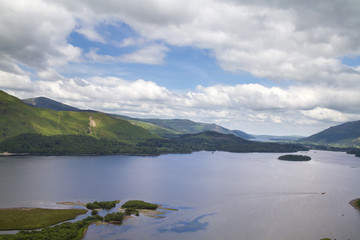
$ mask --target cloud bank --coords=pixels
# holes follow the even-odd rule
[[[352,65],[347,65],[341,60],[345,57],[357,59],[360,54],[360,16],[357,11],[360,7],[360,2],[355,0],[335,1],[292,1],[288,0],[266,1],[229,0],[225,1],[208,0],[162,1],[158,0],[140,1],[53,0],[9,1],[0,2],[0,87],[20,97],[31,97],[43,95],[82,108],[88,108],[140,117],[187,118],[200,121],[215,122],[231,128],[236,128],[254,133],[289,134],[310,134],[337,123],[360,119],[360,68],[359,61]],[[248,73],[257,78],[266,79],[266,82],[242,83],[227,86],[220,81],[212,86],[199,86],[192,90],[168,89],[155,82],[144,79],[133,80],[116,77],[111,73],[87,77],[67,76],[64,70],[75,64],[86,69],[92,64],[101,63],[163,65],[172,47],[189,47],[208,50],[223,70],[237,74]],[[72,33],[79,34],[89,41],[104,46],[111,45],[120,48],[133,47],[132,51],[115,55],[107,54],[96,48],[87,49],[73,44],[69,39]],[[133,35],[118,39],[101,31],[101,26],[115,26],[126,23]]]

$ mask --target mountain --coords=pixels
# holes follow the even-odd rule
[[[141,121],[151,123],[162,127],[166,129],[170,129],[178,134],[195,134],[207,131],[212,131],[224,134],[233,134],[233,135],[247,139],[251,139],[251,135],[239,130],[235,130],[233,131],[225,128],[216,124],[210,124],[198,122],[190,121],[192,120],[182,119],[140,119]]]
[[[324,145],[342,146],[351,147],[360,147],[360,121],[355,121],[353,122],[348,122],[335,126],[329,128],[311,136],[306,138],[301,139],[298,141],[305,143],[310,143]]]
[[[123,119],[115,118],[103,113],[95,112],[56,111],[45,108],[32,107],[24,103],[19,99],[0,90],[0,152],[6,152],[24,154],[49,155],[66,155],[89,154],[101,155],[106,154],[143,154],[184,153],[203,150],[210,151],[251,152],[291,152],[306,149],[300,145],[258,142],[246,140],[236,136],[232,132],[228,134],[203,130],[207,128],[228,132],[228,130],[217,125],[198,123],[187,120],[176,119],[172,120],[151,120],[156,123],[139,121],[135,124]],[[177,135],[172,138],[162,138],[144,129],[141,125],[158,129],[160,123],[172,128],[162,128],[166,131],[174,131]],[[187,131],[204,131],[196,134],[178,134]]]
[[[81,111],[80,109],[61,103],[45,97],[36,97],[38,98],[33,98],[23,99],[22,101],[28,105],[40,108],[47,108],[56,111]]]
[[[0,90],[0,111],[1,115],[0,122],[0,142],[7,138],[18,135],[28,133],[40,134],[48,136],[59,135],[74,135],[89,136],[98,139],[110,139],[126,143],[136,143],[146,139],[158,137],[145,129],[134,125],[125,120],[113,118],[103,113],[91,112],[56,111],[44,108],[40,108],[32,107],[24,103],[19,99],[8,94]]]
[[[158,135],[162,137],[173,137],[180,134],[193,134],[200,133],[206,131],[214,131],[226,134],[230,134],[247,139],[251,139],[252,136],[242,131],[238,130],[231,130],[227,129],[215,124],[211,124],[196,122],[190,120],[184,119],[147,119],[133,118],[121,115],[112,114],[108,114],[109,116],[120,119],[126,120],[132,123],[132,124],[143,128],[154,134]],[[32,98],[21,100],[25,103],[31,106],[42,108],[47,108],[56,111],[85,111],[56,101],[45,97],[38,97],[36,98]]]

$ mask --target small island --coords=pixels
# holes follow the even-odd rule
[[[350,200],[350,204],[356,209],[360,211],[360,198],[356,199],[355,199],[351,201]]]
[[[277,158],[280,160],[291,161],[310,161],[311,159],[311,157],[303,155],[295,155],[289,154],[291,155],[283,155]]]

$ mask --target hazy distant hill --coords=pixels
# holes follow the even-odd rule
[[[0,122],[0,142],[7,138],[21,134],[28,133],[39,133],[47,136],[58,135],[77,135],[90,136],[98,139],[103,138],[115,140],[128,143],[133,143],[150,138],[155,138],[157,136],[140,127],[134,125],[124,120],[113,118],[103,113],[89,112],[55,111],[49,109],[32,107],[25,104],[19,99],[12,96],[0,90],[0,111],[1,115]]]
[[[325,130],[306,138],[299,140],[302,142],[319,144],[328,145],[336,145],[353,147],[360,146],[360,121],[356,121],[352,122],[348,122],[335,126],[329,128]]]
[[[142,121],[151,123],[174,131],[178,133],[179,134],[195,134],[207,131],[214,131],[219,133],[228,134],[233,134],[240,137],[247,139],[251,138],[251,135],[248,134],[239,130],[232,131],[216,124],[210,124],[198,122],[190,121],[192,120],[182,119],[139,119]]]
[[[80,109],[61,103],[45,97],[36,97],[38,98],[33,98],[23,99],[22,101],[27,104],[31,106],[42,108],[46,108],[57,111],[81,111]]]
[[[302,139],[305,137],[303,136],[295,136],[297,135],[289,136],[282,136],[264,135],[253,135],[252,134],[253,138],[252,140],[257,141],[275,142],[294,142],[300,139]]]

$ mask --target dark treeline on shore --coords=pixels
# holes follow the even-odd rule
[[[183,135],[177,138],[166,139],[162,138],[151,139],[135,144],[128,144],[109,139],[97,139],[89,136],[73,135],[61,135],[47,136],[39,134],[28,133],[5,139],[0,145],[0,152],[19,153],[24,153],[32,155],[110,155],[117,154],[140,155],[158,155],[164,153],[190,153],[196,151],[216,151],[239,152],[290,152],[303,151],[308,149],[301,145],[295,144],[287,144],[258,142],[246,140],[230,134],[223,134],[209,131],[198,134],[191,134]]]

